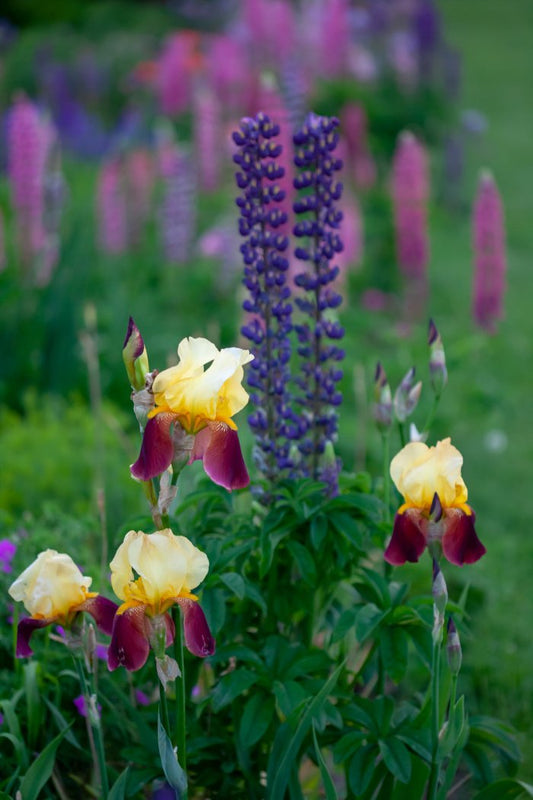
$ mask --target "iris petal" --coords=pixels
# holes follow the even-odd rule
[[[53,618],[44,619],[40,618],[27,617],[20,620],[17,630],[16,657],[27,657],[34,654],[29,644],[29,641],[34,630],[45,627],[53,622]]]
[[[111,671],[123,665],[128,671],[135,671],[139,669],[146,663],[150,648],[147,633],[144,606],[136,606],[128,609],[123,614],[116,614],[113,625],[111,640],[108,651],[108,666]]]
[[[443,552],[448,561],[458,566],[476,562],[486,553],[486,549],[478,537],[474,527],[475,519],[475,513],[467,514],[459,509],[449,509],[446,516],[445,525],[445,530],[442,540]]]
[[[183,611],[185,645],[190,652],[195,655],[201,657],[206,657],[212,655],[215,651],[215,641],[210,631],[205,615],[198,602],[184,598],[179,598],[177,601]]]
[[[229,490],[243,488],[247,486],[250,480],[242,454],[237,432],[219,423],[214,423],[201,430],[195,437],[190,459],[190,463],[195,460],[202,459],[205,472],[214,482]]]
[[[140,453],[136,462],[131,466],[130,471],[134,478],[144,481],[150,480],[165,471],[172,462],[174,451],[170,428],[176,417],[173,413],[161,413],[148,420],[144,432]]]
[[[403,513],[397,513],[395,517],[392,537],[386,550],[384,556],[386,561],[393,565],[403,565],[406,561],[413,562],[418,561],[426,546],[426,538],[420,526],[424,521],[415,509],[409,509]]]
[[[98,596],[87,599],[84,603],[80,605],[79,610],[85,611],[93,617],[99,629],[103,631],[106,635],[111,635],[115,616],[118,607],[116,603],[100,595],[96,595]]]

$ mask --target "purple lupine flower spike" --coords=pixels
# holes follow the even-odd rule
[[[495,333],[497,324],[503,317],[503,298],[505,290],[506,260],[505,235],[502,202],[496,185],[490,172],[483,172],[480,178],[473,214],[473,241],[475,266],[474,277],[473,316],[477,325],[489,333]]]
[[[305,293],[294,300],[308,320],[296,326],[299,343],[298,352],[302,360],[302,376],[297,380],[302,393],[299,399],[307,430],[299,446],[304,458],[307,473],[316,479],[322,479],[321,458],[328,442],[336,441],[338,421],[336,409],[343,399],[336,385],[343,375],[338,363],[344,358],[344,351],[337,344],[345,332],[334,316],[334,310],[342,303],[342,298],[331,286],[340,271],[331,261],[344,249],[338,232],[343,217],[337,206],[342,193],[342,185],[335,176],[343,165],[334,152],[338,142],[338,119],[321,117],[311,112],[294,136],[296,151],[294,160],[299,173],[295,179],[295,188],[301,193],[293,208],[298,219],[294,228],[294,235],[305,240],[295,250],[295,256],[303,262],[306,270],[296,275],[295,282]],[[327,472],[329,489],[333,495],[336,491],[336,481],[331,480],[332,470],[329,466]]]
[[[239,230],[244,239],[240,249],[244,259],[244,284],[250,293],[243,306],[249,317],[241,332],[251,341],[254,356],[248,376],[248,383],[252,390],[250,398],[255,410],[248,419],[256,438],[255,456],[262,473],[271,486],[292,466],[290,455],[290,438],[298,438],[298,426],[290,409],[288,393],[290,351],[289,335],[292,329],[291,316],[290,291],[287,285],[288,260],[285,255],[288,247],[288,238],[280,232],[287,222],[287,215],[279,208],[285,196],[278,183],[285,173],[277,161],[282,149],[275,140],[279,133],[279,126],[273,123],[267,115],[260,111],[254,119],[246,118],[241,121],[239,131],[232,134],[238,150],[233,159],[239,168],[236,174],[236,181],[243,194],[236,201],[240,211]]]

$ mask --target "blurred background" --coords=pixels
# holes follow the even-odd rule
[[[180,338],[203,334],[223,347],[240,342],[242,288],[231,134],[242,117],[264,110],[282,126],[281,140],[288,154],[293,130],[309,110],[340,118],[344,192],[343,252],[339,260],[346,356],[338,453],[346,470],[380,471],[380,443],[370,412],[375,364],[380,359],[394,388],[413,364],[425,385],[416,422],[422,425],[432,400],[427,384],[427,324],[432,316],[444,340],[450,378],[429,441],[449,436],[465,457],[464,475],[487,554],[476,566],[451,570],[452,596],[465,595],[469,629],[461,678],[474,708],[501,717],[518,729],[526,763],[524,777],[532,778],[533,637],[531,466],[533,462],[531,419],[533,198],[530,187],[533,123],[530,83],[533,65],[533,5],[527,0],[445,0],[241,0],[193,0],[158,2],[99,2],[3,0],[0,23],[0,536],[16,544],[13,566],[21,569],[40,548],[57,546],[66,536],[80,543],[90,560],[93,532],[105,523],[112,546],[120,541],[126,517],[140,513],[142,503],[128,473],[139,446],[120,352],[130,314],[141,329],[153,367],[171,363]],[[426,574],[406,566],[397,570],[425,588]],[[252,445],[244,416],[239,424],[248,450]],[[285,156],[287,199],[290,203],[290,159]],[[10,643],[4,634],[2,664],[7,664]]]

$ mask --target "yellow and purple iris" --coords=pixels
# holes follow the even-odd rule
[[[407,561],[417,562],[426,547],[437,544],[448,561],[459,566],[477,561],[487,551],[475,532],[475,515],[471,507],[467,504],[468,492],[461,475],[463,457],[447,437],[432,448],[421,442],[410,442],[393,458],[390,468],[391,477],[404,500],[395,517],[392,538],[385,552],[385,560],[394,565],[401,565]]]
[[[190,337],[182,340],[178,348],[179,364],[156,375],[152,388],[155,404],[149,413],[139,457],[131,468],[132,475],[139,480],[149,480],[165,471],[173,461],[176,453],[189,450],[188,463],[201,458],[206,472],[212,480],[230,490],[248,485],[249,478],[243,458],[233,416],[248,403],[248,395],[242,386],[243,366],[253,359],[253,354],[239,348],[227,348],[220,350],[207,339]],[[185,437],[192,437],[188,449]]]
[[[146,663],[151,645],[158,656],[162,656],[165,648],[173,641],[175,634],[174,623],[168,611],[174,603],[180,606],[183,614],[185,645],[195,656],[206,657],[214,652],[215,644],[203,612],[192,590],[201,583],[207,574],[209,565],[208,558],[185,537],[174,535],[169,528],[151,534],[135,531],[128,532],[110,564],[112,586],[115,593],[123,602],[116,613],[108,653],[108,665],[111,670],[124,665],[130,672],[139,669]]]
[[[56,623],[68,629],[75,623],[81,612],[88,612],[102,631],[110,635],[117,605],[106,598],[88,590],[93,579],[83,575],[70,556],[49,549],[40,553],[36,559],[13,583],[9,589],[10,596],[17,601],[22,601],[30,616],[21,619],[18,625],[16,652],[17,657],[31,656],[32,652],[29,641],[34,630]]]

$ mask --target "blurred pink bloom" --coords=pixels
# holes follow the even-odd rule
[[[386,311],[390,304],[390,296],[381,290],[371,288],[364,291],[361,297],[361,305],[369,311]]]
[[[17,232],[21,257],[24,263],[28,264],[43,247],[45,235],[43,225],[44,199],[44,178],[47,153],[50,140],[50,129],[41,116],[37,106],[21,94],[16,99],[9,116],[7,140],[8,158],[8,173],[11,186],[12,203],[16,213]]]
[[[292,5],[288,0],[244,0],[244,18],[249,34],[250,40],[249,47],[256,63],[262,67],[268,66],[272,67],[284,62],[294,50],[296,33],[296,22]]]
[[[370,188],[376,182],[376,166],[368,145],[368,125],[366,112],[362,104],[348,103],[344,107],[341,113],[341,128],[347,146],[348,168],[358,188]]]
[[[161,110],[164,114],[175,115],[187,110],[191,100],[192,88],[192,75],[200,67],[201,59],[198,48],[199,38],[197,33],[190,31],[180,31],[168,37],[158,61],[155,83]]]
[[[320,51],[318,55],[321,71],[324,76],[329,78],[338,76],[346,72],[350,42],[349,0],[325,0],[322,5],[321,22],[320,28],[321,32],[320,45]]]
[[[196,159],[199,181],[201,188],[207,191],[213,191],[218,187],[220,176],[220,163],[221,107],[216,94],[207,83],[198,88],[195,93],[193,106],[194,112],[194,133],[196,153]]]
[[[155,179],[155,170],[152,156],[146,149],[138,148],[128,153],[125,166],[128,191],[127,195],[128,223],[131,238],[134,243],[140,239],[145,226],[150,214],[151,202]]]
[[[497,322],[503,318],[503,302],[507,264],[506,259],[505,234],[502,202],[496,185],[490,172],[483,172],[480,177],[473,213],[474,284],[473,289],[473,314],[475,322],[488,333],[495,333]]]
[[[0,209],[0,272],[5,269],[7,265],[6,256],[5,229],[4,220],[2,209]]]
[[[347,273],[350,269],[358,267],[361,263],[363,252],[363,231],[362,218],[359,204],[356,198],[345,192],[340,206],[343,214],[343,218],[338,231],[344,246],[342,251],[336,256],[336,262],[340,269],[337,287],[339,291],[345,282]]]
[[[423,145],[409,132],[405,132],[400,135],[393,159],[392,190],[397,260],[406,280],[406,311],[409,317],[418,317],[423,311],[427,298],[428,285],[427,270],[429,259],[429,246],[427,224],[427,206],[429,190],[427,157]]]
[[[239,115],[247,105],[247,101],[250,91],[250,67],[248,53],[240,40],[227,34],[217,34],[210,38],[206,57],[209,82],[213,88],[224,110],[235,113]]]
[[[99,228],[99,237],[100,245],[104,251],[117,254],[125,251],[128,243],[127,228],[127,215],[124,180],[123,165],[119,159],[115,158],[103,163],[98,177],[97,194],[97,209]]]

